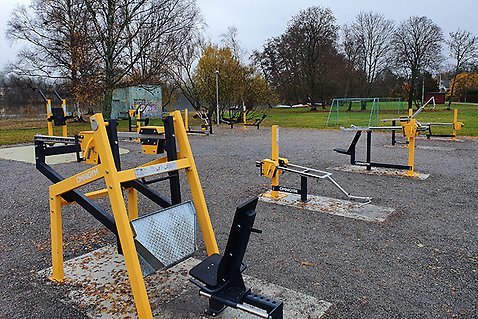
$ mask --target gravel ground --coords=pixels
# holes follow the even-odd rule
[[[431,175],[427,180],[423,180],[333,171],[334,178],[354,194],[372,196],[374,204],[394,208],[398,211],[383,223],[373,223],[259,202],[256,227],[264,230],[262,235],[252,235],[245,260],[248,265],[247,274],[302,292],[333,303],[325,318],[478,318],[478,182],[478,141],[465,138],[458,142],[419,139],[416,145],[428,147],[416,150],[416,170]],[[49,181],[30,164],[0,160],[1,182],[0,217],[0,319],[15,318],[86,318],[82,310],[60,300],[66,299],[64,287],[50,284],[46,279],[37,277],[35,272],[50,266],[48,197]],[[211,136],[191,136],[190,140],[219,246],[224,249],[235,207],[243,201],[268,189],[269,180],[260,176],[254,161],[270,157],[270,128],[252,129],[236,128],[232,130],[223,127]],[[322,169],[348,164],[348,157],[332,152],[333,147],[347,147],[353,136],[350,132],[281,128],[280,154],[292,163]],[[76,205],[64,208],[65,260],[115,241],[93,218]],[[388,134],[374,134],[373,160],[406,164],[406,148],[388,146]],[[325,196],[343,198],[339,192],[326,182],[310,181],[310,193]],[[130,142],[120,145],[133,151],[123,157],[125,167],[138,161],[138,147]],[[54,165],[56,169],[66,175],[85,169],[83,164]],[[286,173],[281,180],[288,186],[298,186],[299,178]],[[141,200],[144,213],[157,209],[148,202]],[[204,246],[200,243],[199,258],[205,257]],[[183,187],[183,198],[189,198],[188,189]]]

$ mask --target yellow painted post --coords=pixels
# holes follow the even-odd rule
[[[104,171],[100,173],[104,175],[105,181],[121,245],[131,287],[139,319],[153,319],[150,305],[137,254],[132,231],[124,200],[119,177],[110,148],[109,142],[103,118],[101,114],[96,114],[91,118],[93,130],[93,136],[97,145]]]
[[[180,111],[176,111],[170,114],[172,115],[174,122],[174,130],[179,148],[178,155],[178,159],[188,159],[190,164],[188,169],[186,169],[186,174],[190,188],[193,201],[203,236],[208,256],[219,252],[217,244],[205,200],[192,152],[184,126]]]
[[[243,127],[246,128],[247,128],[246,124],[247,120],[246,107],[244,103],[244,100],[243,103]]]
[[[408,115],[410,118],[413,114],[413,108],[409,108],[408,111]]]
[[[139,133],[141,128],[141,112],[138,106],[136,113],[136,119],[137,133]]]
[[[130,220],[138,218],[138,194],[137,190],[133,188],[129,188],[127,193],[128,197],[127,196],[128,204],[128,215],[130,219]]]
[[[453,134],[452,140],[455,141],[456,141],[456,135],[457,133],[456,128],[458,121],[458,109],[454,109],[453,127],[452,136]]]
[[[51,234],[52,256],[52,274],[49,279],[55,282],[64,282],[63,250],[62,229],[62,218],[61,197],[52,193],[51,186],[50,189],[50,222]]]
[[[62,135],[63,137],[67,137],[68,136],[66,120],[65,121],[65,125],[62,126]],[[62,107],[65,118],[66,116],[66,100],[64,99],[62,99]]]
[[[272,128],[272,148],[271,157],[272,161],[274,161],[277,167],[279,164],[279,126],[277,125],[273,125]],[[277,171],[271,180],[272,182],[272,188],[276,187],[274,186],[279,186],[279,171]],[[271,197],[277,199],[279,199],[279,192],[276,190],[272,190],[271,193]]]
[[[47,120],[48,134],[49,136],[53,136],[54,135],[53,130],[53,122],[48,120],[52,115],[51,104],[51,100],[49,99],[47,99],[46,106]]]
[[[410,119],[409,123],[405,125],[409,126],[407,132],[409,133],[407,134],[408,140],[408,164],[411,168],[407,173],[408,176],[415,176],[414,167],[414,161],[415,141],[417,124],[415,119]]]
[[[188,110],[186,107],[184,110],[184,124],[186,131],[189,131],[188,116]]]

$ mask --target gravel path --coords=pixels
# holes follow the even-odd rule
[[[374,204],[394,208],[398,211],[383,223],[373,223],[259,202],[256,227],[264,230],[263,235],[253,235],[246,254],[247,274],[332,302],[334,306],[326,313],[326,318],[478,318],[478,160],[478,140],[464,138],[462,142],[442,141],[419,139],[416,154],[416,171],[431,174],[427,180],[423,180],[333,171],[334,178],[354,194],[373,196]],[[36,271],[50,267],[48,197],[49,181],[30,164],[0,160],[1,183],[0,214],[0,319],[15,318],[86,318],[82,310],[59,300],[65,300],[64,289],[36,276]],[[235,207],[243,201],[268,189],[270,185],[269,180],[260,176],[254,162],[270,156],[270,128],[229,129],[224,127],[211,136],[191,136],[190,140],[219,246],[224,249]],[[333,147],[347,147],[354,135],[350,132],[280,128],[280,154],[292,163],[323,169],[347,164],[348,157],[332,152]],[[115,241],[97,222],[78,206],[64,208],[65,260]],[[374,134],[373,160],[406,164],[406,148],[388,146],[388,134]],[[343,198],[339,192],[326,182],[310,182],[310,193],[325,196]],[[130,142],[120,145],[133,151],[123,157],[125,167],[137,163],[138,147]],[[83,164],[73,163],[68,165],[60,164],[54,167],[66,175],[85,169]],[[298,186],[298,176],[285,174],[282,179],[287,186]],[[141,200],[144,213],[157,209],[148,202]],[[204,246],[200,243],[199,259],[204,256]],[[190,196],[184,186],[183,196],[186,200]]]

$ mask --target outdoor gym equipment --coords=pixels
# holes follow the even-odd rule
[[[144,118],[142,117],[144,110],[147,106],[144,104],[139,104],[133,109],[129,109],[128,112],[128,129],[131,133],[135,128],[138,133],[140,131],[142,126],[148,126],[149,124],[150,119],[148,118]]]
[[[191,127],[189,125],[189,112],[187,108],[185,108],[184,111],[184,125],[188,134],[202,134],[206,135],[210,134],[206,131],[207,127],[208,126],[203,125],[201,128],[201,130],[197,130],[191,129]]]
[[[397,119],[388,119],[394,124],[391,126],[378,126],[358,127],[353,125],[349,128],[340,128],[345,131],[355,131],[356,133],[348,149],[334,148],[336,152],[350,156],[350,164],[353,165],[364,166],[370,171],[372,167],[392,168],[397,169],[407,170],[407,175],[412,177],[417,175],[414,171],[414,162],[415,140],[419,133],[426,131],[428,127],[421,124],[415,119],[421,112],[425,105],[412,114],[408,117],[404,117]],[[371,157],[371,142],[372,132],[377,131],[392,131],[392,133],[401,130],[408,141],[408,164],[404,165],[387,163],[372,162]],[[361,136],[362,132],[367,132],[366,153],[366,162],[356,160],[356,146]],[[401,125],[399,126],[394,125],[398,120]]]
[[[46,104],[47,123],[48,133],[49,137],[54,135],[53,128],[55,126],[62,126],[62,136],[65,137],[68,135],[67,128],[67,120],[73,116],[67,115],[66,106],[66,99],[62,99],[60,95],[55,91],[53,92],[56,98],[60,101],[61,105],[60,107],[52,107],[52,101],[46,97],[42,90],[37,90],[45,102]]]
[[[200,295],[209,299],[209,306],[207,313],[214,316],[218,314],[228,306],[239,309],[266,319],[281,319],[283,315],[283,303],[253,292],[245,286],[242,274],[246,267],[242,260],[244,256],[251,232],[262,233],[262,231],[252,227],[255,219],[256,214],[255,209],[259,198],[255,198],[243,204],[237,208],[231,228],[226,248],[223,255],[215,254],[211,255],[196,266],[190,270],[191,282],[200,288]]]
[[[457,131],[460,131],[463,127],[465,123],[458,121],[458,109],[454,109],[453,122],[420,122],[421,125],[428,127],[427,132],[426,130],[425,134],[428,140],[433,137],[451,137],[451,141],[456,141]],[[451,134],[436,134],[432,132],[432,127],[451,127],[452,131]],[[392,132],[392,145],[395,145],[397,143],[395,134]],[[393,125],[395,125],[395,121],[391,119]]]
[[[208,256],[220,253],[219,252],[191,149],[179,110],[163,118],[164,127],[142,126],[139,133],[117,132],[117,120],[104,121],[101,114],[95,114],[90,119],[92,131],[83,131],[76,137],[35,136],[35,152],[37,169],[55,184],[49,187],[52,252],[52,281],[61,282],[65,280],[63,261],[62,218],[62,206],[77,203],[118,237],[118,251],[123,254],[137,312],[140,319],[152,319],[152,313],[142,273],[149,274],[162,267],[169,267],[192,255],[196,249],[196,215],[199,223]],[[134,168],[122,170],[119,149],[119,138],[132,138],[141,142],[142,153],[154,155],[166,154]],[[46,157],[58,154],[76,153],[81,150],[84,162],[93,166],[66,179],[46,163]],[[138,201],[138,192],[164,209],[154,213],[139,216]],[[191,193],[192,202],[182,202],[181,197],[179,171],[184,169]],[[169,199],[148,185],[162,181],[169,181]],[[112,215],[92,200],[100,197],[108,197],[111,207]],[[84,194],[79,188],[88,185],[93,186],[103,184],[93,182],[104,181],[104,187]],[[229,305],[233,302],[229,295],[224,297]],[[241,241],[243,248],[244,252],[248,241]],[[127,194],[127,204],[124,199],[123,191]],[[234,272],[226,267],[225,272]]]
[[[225,123],[231,126],[231,130],[234,126],[234,124],[242,124],[245,129],[249,126],[254,126],[259,130],[260,125],[264,120],[267,116],[267,113],[263,113],[257,112],[253,110],[246,110],[246,106],[244,104],[242,111],[237,107],[228,109],[228,117],[221,118],[221,122]]]
[[[343,193],[347,196],[348,199],[362,201],[367,204],[371,202],[371,197],[358,196],[352,195],[347,191],[331,177],[332,173],[289,163],[288,159],[279,156],[279,125],[272,125],[272,146],[271,159],[264,159],[260,162],[256,162],[256,166],[260,168],[261,175],[271,179],[272,185],[271,197],[275,199],[280,199],[286,195],[279,193],[283,192],[301,195],[301,201],[306,202],[308,193],[307,188],[307,178],[322,179],[327,179]],[[299,175],[301,180],[300,189],[288,187],[280,186],[279,181],[279,176],[285,172],[291,172]]]

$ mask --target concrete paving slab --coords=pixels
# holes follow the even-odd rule
[[[313,195],[308,195],[308,201],[304,203],[300,199],[300,195],[296,194],[289,194],[280,192],[281,198],[276,200],[270,197],[271,191],[259,195],[259,199],[264,202],[271,203],[303,209],[323,213],[372,222],[384,222],[395,210],[392,208],[384,207],[345,200],[337,199]]]
[[[335,170],[348,172],[359,173],[363,174],[392,176],[395,177],[411,178],[419,180],[425,180],[431,175],[426,173],[415,172],[416,175],[412,177],[407,175],[407,171],[403,170],[388,169],[386,168],[372,167],[370,171],[364,166],[350,165],[342,165],[344,166],[332,167],[327,168],[330,170]]]
[[[21,146],[5,148],[0,148],[0,159],[9,160],[13,160],[33,164],[35,164],[35,154],[34,145],[27,145],[25,146]],[[46,164],[57,164],[75,162],[76,160],[76,154],[64,154],[48,156],[46,160]],[[129,153],[129,149],[120,148],[120,154],[124,154]]]
[[[137,318],[123,257],[115,252],[115,247],[107,246],[97,250],[65,262],[65,274],[67,278],[63,286],[69,291],[64,303],[72,303],[77,307],[85,310],[88,317],[105,319],[122,318]],[[145,278],[146,285],[154,317],[165,319],[188,318],[211,318],[204,315],[204,310],[207,306],[207,300],[198,296],[198,290],[188,281],[188,271],[200,261],[193,258],[189,259],[166,270],[159,271]],[[320,318],[332,304],[314,297],[249,276],[244,276],[247,287],[252,287],[253,291],[284,301],[284,318]],[[256,319],[257,317],[242,312],[235,309],[227,308],[224,312],[214,318],[225,319]],[[37,272],[40,277],[48,277],[51,272],[51,268]]]

